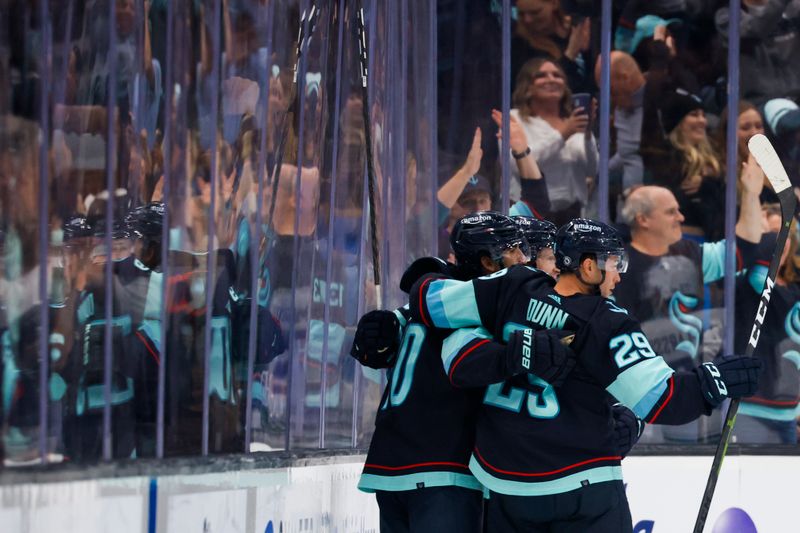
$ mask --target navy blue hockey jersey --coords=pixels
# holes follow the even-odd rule
[[[412,321],[406,324],[406,317],[399,311],[395,311],[405,328],[395,364],[389,371],[388,380],[376,418],[375,429],[358,488],[369,493],[377,490],[398,491],[437,486],[456,486],[481,490],[481,486],[469,472],[468,463],[474,440],[475,418],[480,402],[480,391],[476,389],[458,389],[451,385],[443,369],[440,356],[443,340],[449,332],[427,328],[418,322]]]
[[[459,331],[446,341],[442,354],[445,365],[455,380],[472,381],[469,375],[483,370],[469,361],[482,355],[482,351],[497,349],[486,339],[490,335],[499,341],[518,328],[559,329],[576,332],[572,344],[579,361],[564,385],[556,389],[534,374],[522,374],[487,388],[478,417],[475,446],[469,467],[479,481],[493,491],[506,494],[532,496],[567,492],[589,484],[621,479],[620,459],[615,443],[609,396],[613,396],[647,422],[680,424],[710,411],[701,394],[699,381],[693,373],[675,373],[651,347],[638,322],[611,301],[597,296],[582,295],[562,296],[553,291],[554,281],[547,275],[531,267],[519,266],[468,282],[426,279],[411,290],[411,315],[429,325],[448,329],[482,325],[486,331]]]

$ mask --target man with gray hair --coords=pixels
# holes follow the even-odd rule
[[[708,324],[708,316],[704,312],[706,298],[713,300],[713,292],[720,292],[709,284],[722,278],[725,271],[725,241],[702,243],[682,237],[681,224],[684,219],[674,195],[669,189],[656,186],[644,186],[631,191],[622,210],[622,217],[631,229],[631,242],[627,245],[630,264],[629,272],[615,288],[614,297],[618,305],[627,310],[641,321],[643,330],[651,342],[656,353],[661,354],[672,368],[683,370],[694,366],[717,355],[721,346]],[[755,253],[762,232],[759,196],[763,182],[763,173],[754,165],[742,171],[742,192],[739,217],[736,227],[737,268],[742,268]],[[699,438],[697,423],[663,432],[666,439],[693,441]],[[718,209],[722,206],[708,206],[709,209]]]

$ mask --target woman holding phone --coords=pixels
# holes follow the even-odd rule
[[[536,58],[525,63],[518,74],[512,100],[511,120],[522,125],[528,141],[528,146],[546,180],[552,210],[545,217],[559,226],[573,219],[584,215],[589,199],[589,187],[596,173],[598,156],[595,139],[588,130],[591,99],[588,94],[580,97],[579,107],[575,107],[563,70],[551,60]],[[514,161],[528,154],[513,152],[509,155],[512,171],[511,198],[518,201],[520,192],[519,174]]]

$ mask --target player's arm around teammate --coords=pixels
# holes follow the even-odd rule
[[[637,321],[611,302],[605,300],[604,307],[598,308],[597,318],[612,318],[603,328],[589,328],[591,335],[590,345],[618,356],[611,359],[616,368],[602,372],[612,395],[649,423],[681,424],[705,414],[728,398],[736,398],[752,394],[755,390],[760,363],[755,359],[734,356],[721,358],[716,363],[706,363],[689,372],[674,372],[651,348]],[[528,267],[518,266],[506,271],[467,282],[422,277],[412,289],[410,295],[410,314],[427,325],[449,329],[482,326],[494,327],[499,321],[499,305],[523,284],[542,277],[542,272]],[[578,248],[577,257],[564,256],[562,249],[557,251],[558,266],[561,270],[561,276],[555,288],[558,293],[567,296],[579,293],[598,294],[602,284],[614,283],[625,270],[623,245],[620,239],[618,252],[597,260],[590,256],[591,250]],[[633,363],[644,363],[650,368],[648,380],[653,382],[652,390],[647,391],[648,401],[641,403],[640,393],[630,394],[624,385],[612,387],[624,370],[636,368]],[[601,227],[605,231],[615,231],[604,224],[585,220],[589,226]],[[631,339],[631,345],[625,353],[613,348],[626,344],[624,339]],[[636,370],[621,378],[625,383],[641,372]],[[644,349],[634,347],[634,337],[648,348]],[[576,220],[558,231],[575,225]]]

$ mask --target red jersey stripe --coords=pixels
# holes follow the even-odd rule
[[[488,463],[481,455],[477,447],[476,446],[475,452],[479,460],[488,467],[496,472],[509,475],[532,477],[543,477],[557,474],[589,464],[607,461],[618,461],[623,458],[620,456],[616,456],[600,457],[587,460],[577,463],[555,470],[547,472],[531,473],[527,473],[510,471],[497,468]]]

